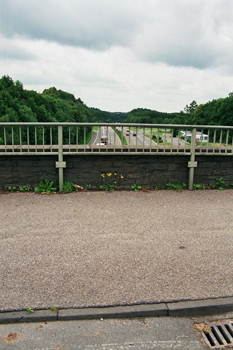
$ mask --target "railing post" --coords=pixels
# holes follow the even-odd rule
[[[189,170],[189,185],[188,189],[191,190],[193,190],[194,172],[194,168],[197,167],[197,162],[195,162],[195,148],[196,132],[196,128],[194,128],[192,129],[191,146],[191,153],[190,160],[188,164]]]
[[[59,168],[59,192],[62,192],[63,190],[63,168],[67,167],[66,166],[66,162],[63,162],[63,131],[62,126],[58,126],[58,162],[56,162],[56,167]]]

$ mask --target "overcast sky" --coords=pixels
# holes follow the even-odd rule
[[[166,112],[182,111],[185,106],[195,100],[198,104],[222,97],[226,97],[233,89],[233,0],[39,0],[0,0],[0,75],[10,75],[13,80],[20,80],[26,89],[31,89],[40,92],[52,86],[74,94],[76,98],[80,97],[87,106],[110,111],[129,111],[135,108],[148,108]]]

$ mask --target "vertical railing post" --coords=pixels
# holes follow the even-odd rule
[[[58,162],[56,162],[56,167],[59,168],[59,192],[62,192],[63,190],[63,168],[67,167],[66,166],[66,162],[63,162],[63,131],[62,126],[58,126]]]
[[[193,128],[192,132],[191,143],[191,153],[190,160],[188,164],[189,170],[189,190],[191,190],[193,189],[194,175],[194,169],[197,165],[197,162],[195,162],[195,148],[196,132],[196,128]]]

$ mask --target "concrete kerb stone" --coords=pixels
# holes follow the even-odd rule
[[[186,301],[171,303],[167,304],[168,308],[168,316],[179,316],[190,317],[195,316],[195,317],[214,314],[222,314],[233,311],[233,297],[228,297],[226,298],[208,299],[204,300]]]
[[[73,309],[61,309],[56,311],[46,310],[36,310],[32,313],[28,313],[24,311],[0,312],[0,324],[7,323],[36,322],[57,321],[95,319],[119,318],[142,317],[156,317],[160,316],[181,317],[197,317],[202,316],[222,314],[233,311],[233,297],[226,298],[221,298],[201,300],[172,302],[155,304],[147,304],[124,306],[100,307]]]
[[[124,306],[120,306],[97,308],[75,309],[59,310],[58,315],[58,320],[67,320],[84,319],[115,318],[138,317],[164,316],[166,317],[168,313],[167,307],[165,303],[160,304],[150,304],[140,305]]]
[[[27,313],[27,311],[2,312],[0,314],[0,324],[7,323],[19,323],[34,322],[38,322],[55,321],[58,319],[58,315],[57,311],[45,310],[35,310],[35,311],[31,313]]]

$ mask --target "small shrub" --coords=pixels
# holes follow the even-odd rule
[[[103,191],[113,191],[118,189],[117,183],[122,179],[124,178],[122,174],[119,176],[115,173],[107,172],[109,173],[102,173],[101,176],[103,179],[104,184],[99,186],[99,189]]]
[[[56,193],[57,189],[57,188],[52,186],[55,184],[51,181],[50,183],[50,181],[46,179],[45,181],[41,180],[39,184],[39,187],[34,188],[34,191],[37,193],[48,193],[46,194],[52,193]]]
[[[185,183],[179,184],[180,183],[171,184],[173,183],[168,183],[166,186],[167,189],[177,191],[182,191],[186,189],[187,189],[187,185]]]
[[[200,189],[204,189],[206,187],[203,185],[197,184],[193,184],[193,189],[196,190]]]
[[[19,192],[27,192],[33,190],[28,186],[21,186],[23,187],[19,186],[19,190],[18,188]]]
[[[73,191],[75,190],[74,183],[70,181],[64,181],[63,186],[63,191],[64,193],[68,193]]]
[[[27,313],[33,313],[35,311],[30,307],[28,308],[27,309]]]
[[[224,189],[226,186],[225,181],[221,178],[216,178],[216,183],[211,187],[214,189],[224,190]]]
[[[135,183],[131,186],[131,190],[136,191],[134,192],[139,191],[143,188]]]
[[[11,192],[16,192],[17,191],[17,187],[13,186],[15,187],[10,187],[9,185],[8,190]]]

